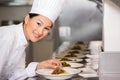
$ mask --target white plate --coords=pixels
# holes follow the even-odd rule
[[[54,72],[53,71],[53,69],[41,69],[35,72],[38,74],[43,76],[48,79],[57,80],[61,80],[70,78],[74,76],[74,75],[79,73],[80,71],[78,69],[68,68],[62,68],[68,72],[69,73],[63,74],[56,74],[58,75],[54,74],[56,75],[50,73]]]
[[[91,59],[87,58],[89,59],[85,59],[87,63],[88,62],[91,62]]]
[[[73,61],[66,61],[69,62],[75,62],[73,63],[77,62],[80,62],[84,60],[82,59],[70,59]]]
[[[92,73],[90,74],[95,73],[97,72],[92,69],[88,67],[84,67],[86,68],[79,68],[78,70],[82,71],[80,72],[82,73],[87,74],[90,73],[88,74]]]
[[[95,73],[97,72],[90,68],[79,68],[78,71],[79,69],[81,73],[78,74],[78,75],[86,78],[91,77],[98,77],[97,73]]]
[[[72,68],[76,68],[83,67],[83,64],[79,63],[76,63],[66,62],[71,65]]]
[[[76,57],[65,57],[67,58],[74,59],[78,59],[79,58],[80,59],[85,57],[85,55],[81,54],[76,54]]]
[[[80,62],[83,61],[83,59],[70,59],[71,61],[65,61],[65,62],[73,62],[76,63],[76,62]],[[56,59],[60,61],[61,59]],[[64,62],[64,61],[61,61],[61,62]],[[69,59],[69,58],[68,58]]]
[[[90,74],[92,73],[83,74],[85,73],[79,73],[78,75],[86,78],[93,77],[98,77],[98,75],[94,73]]]

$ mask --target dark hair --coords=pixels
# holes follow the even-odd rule
[[[29,13],[30,18],[32,18],[36,16],[39,16],[41,14]]]
[[[39,16],[41,14],[29,13],[29,17],[32,18],[36,16]],[[25,22],[23,19],[23,26]]]
[[[29,17],[32,18],[36,16],[39,16],[41,14],[29,13]],[[53,27],[53,23],[52,26],[50,27]]]
[[[39,16],[40,14],[33,13],[29,13],[29,17],[32,18],[36,16]],[[23,19],[23,26],[25,22]],[[53,25],[53,23],[51,27],[52,29]]]

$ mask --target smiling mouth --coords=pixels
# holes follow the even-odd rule
[[[40,38],[42,36],[40,35],[35,33],[33,34],[35,38]]]

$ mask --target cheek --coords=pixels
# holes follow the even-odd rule
[[[28,28],[30,32],[34,32],[32,31],[36,30],[36,27],[33,25],[29,25],[29,28]]]
[[[49,31],[45,31],[43,35],[45,36],[48,35]]]

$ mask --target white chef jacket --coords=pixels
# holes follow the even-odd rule
[[[31,77],[36,76],[35,69],[38,63],[37,62],[33,62],[28,65],[29,66],[25,68],[25,48],[27,47],[28,43],[25,37],[23,30],[22,23],[18,25],[14,25],[8,26],[0,27],[0,80],[23,80],[27,78],[27,77]]]

